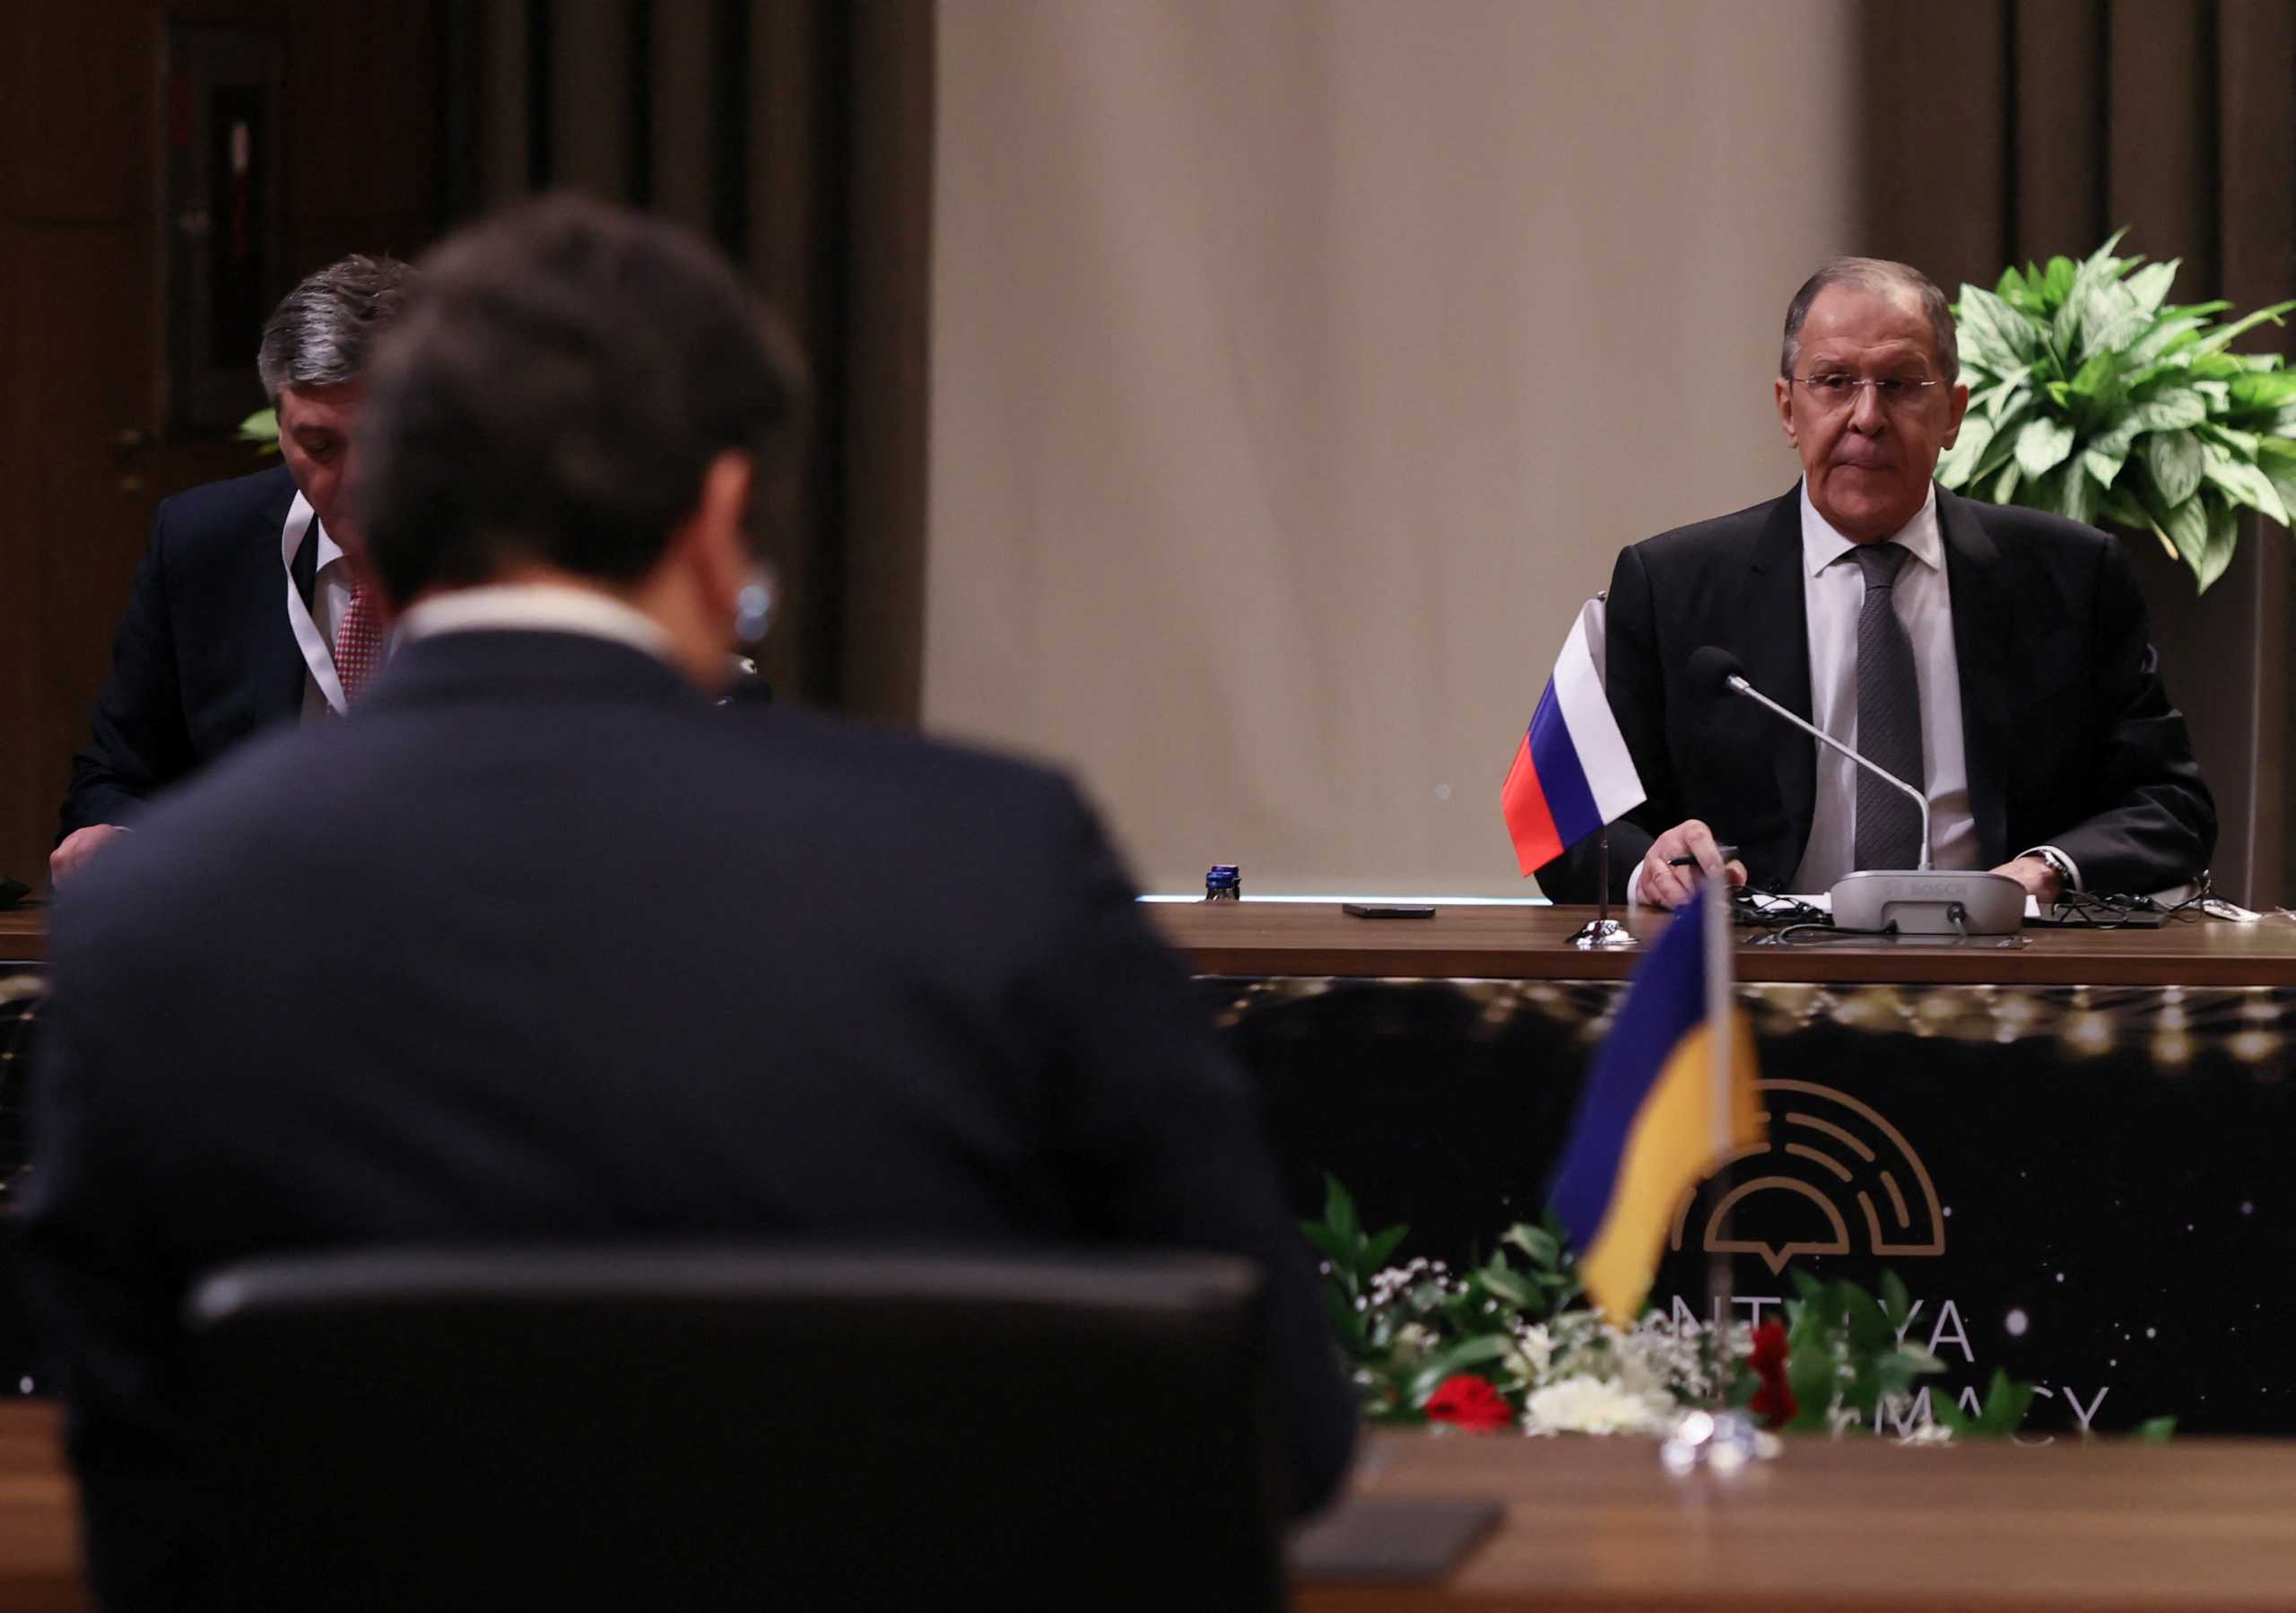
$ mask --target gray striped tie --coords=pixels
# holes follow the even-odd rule
[[[1860,545],[1852,552],[1866,579],[1857,636],[1857,747],[1871,762],[1926,790],[1919,692],[1910,640],[1894,607],[1894,582],[1909,553],[1897,543]],[[1920,814],[1910,798],[1860,768],[1857,780],[1854,856],[1858,869],[1910,869],[1916,868],[1921,845]]]

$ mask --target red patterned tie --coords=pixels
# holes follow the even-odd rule
[[[370,587],[362,582],[355,585],[347,606],[336,630],[332,658],[344,693],[346,708],[356,704],[382,660],[383,641]]]

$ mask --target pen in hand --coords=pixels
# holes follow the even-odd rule
[[[1684,854],[1668,858],[1667,866],[1671,868],[1687,868],[1698,866],[1699,860],[1694,855]],[[1737,855],[1738,848],[1734,845],[1719,845],[1716,849],[1720,859],[1726,863]]]

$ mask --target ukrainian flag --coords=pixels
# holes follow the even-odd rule
[[[1613,1030],[1595,1058],[1556,1180],[1552,1201],[1578,1251],[1578,1275],[1589,1295],[1619,1327],[1632,1325],[1649,1290],[1674,1211],[1684,1194],[1727,1155],[1765,1136],[1765,1118],[1754,1097],[1755,1067],[1751,1033],[1743,1012],[1727,1005],[1727,1103],[1719,1112],[1715,1103],[1716,1028],[1709,1014],[1709,991],[1727,1004],[1727,951],[1713,960],[1722,973],[1709,981],[1709,894],[1703,892],[1676,914],[1639,967]]]

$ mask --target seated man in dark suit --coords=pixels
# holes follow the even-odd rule
[[[94,707],[91,744],[75,756],[50,876],[61,884],[131,823],[152,797],[268,727],[343,712],[380,656],[373,603],[359,594],[344,547],[352,541],[344,495],[369,345],[402,307],[413,272],[396,259],[353,256],[306,277],[278,306],[261,334],[257,369],[277,413],[283,465],[194,490],[162,501],[114,648],[114,669]]]
[[[1744,699],[1723,699],[1691,677],[1690,658],[1709,644],[1735,652],[1752,684],[1928,795],[1933,867],[2005,873],[2046,904],[2067,889],[2146,894],[2197,879],[2214,849],[2215,811],[2150,645],[2147,615],[2126,561],[2108,534],[2048,513],[1966,501],[1931,480],[1967,406],[1950,309],[1936,285],[1902,264],[1845,257],[1813,275],[1788,308],[1775,404],[1804,467],[1802,484],[1774,501],[1652,537],[1619,555],[1607,604],[1606,691],[1649,798],[1612,831],[1613,895],[1670,907],[1689,896],[1697,873],[1722,871],[1721,844],[1737,847],[1731,876],[1765,890],[1819,894],[1853,869],[1917,867],[1921,815],[1912,801]],[[1591,841],[1539,872],[1551,895],[1594,899]]]
[[[252,743],[154,808],[57,902],[51,1039],[37,1103],[29,1229],[56,1347],[96,1578],[114,1610],[153,1605],[197,1583],[199,1454],[187,1436],[182,1301],[202,1272],[257,1252],[381,1244],[744,1238],[996,1248],[1163,1246],[1240,1252],[1260,1264],[1292,1504],[1311,1508],[1334,1491],[1355,1424],[1309,1260],[1273,1178],[1245,1080],[1215,1040],[1178,963],[1152,937],[1095,817],[1064,778],[1022,763],[767,706],[715,710],[744,590],[792,479],[800,380],[727,266],[699,242],[631,214],[561,198],[475,227],[427,258],[415,307],[376,356],[361,432],[362,515],[377,582],[403,613],[394,659],[352,717]]]

